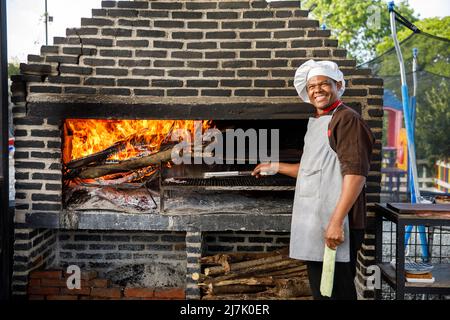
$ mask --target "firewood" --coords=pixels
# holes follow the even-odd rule
[[[255,278],[264,278],[266,277],[281,278],[281,279],[289,277],[301,277],[306,278],[307,274],[302,271],[298,271],[288,274],[290,275],[279,274],[272,271],[275,269],[282,269],[288,267],[292,270],[293,264],[285,264],[288,262],[282,261],[280,263],[272,264],[268,266],[263,265],[258,267],[258,269],[253,268],[249,269],[244,269],[240,270],[224,275],[213,277],[202,275],[199,281],[198,285],[206,285],[218,283],[222,281],[245,279],[252,277]],[[272,276],[273,272],[276,275]]]
[[[254,266],[252,266],[235,271],[235,273],[238,273],[242,275],[246,274],[249,275],[253,275],[259,273],[259,274],[263,274],[266,272],[272,271],[289,266],[293,267],[292,262],[293,261],[285,260],[277,260],[279,261],[274,261]]]
[[[306,265],[294,265],[294,266],[287,268],[270,272],[264,274],[263,276],[280,276],[296,274],[303,274],[307,275],[307,269]]]
[[[225,255],[223,255],[218,261],[224,269],[225,273],[226,273],[230,272],[231,268],[229,262],[229,257]]]
[[[194,281],[201,281],[205,280],[206,276],[203,274],[195,272],[195,273],[192,274],[191,277]]]
[[[275,288],[271,289],[277,296],[285,298],[303,296],[309,296],[312,294],[310,288],[309,281],[301,278],[291,278],[287,279],[279,279],[275,280],[276,286]]]
[[[258,278],[254,277],[250,277],[248,278],[242,278],[226,280],[218,281],[209,284],[210,287],[215,287],[233,285],[255,285],[274,286],[275,282],[274,278],[270,277],[264,277]]]
[[[282,279],[297,278],[308,279],[308,273],[306,272],[295,272],[293,273],[283,274],[271,276],[274,277],[276,279]]]
[[[94,186],[98,187],[113,186],[120,186],[133,181],[137,181],[142,180],[145,176],[146,180],[144,181],[148,182],[154,179],[158,171],[154,166],[150,166],[132,172],[121,176],[122,177],[110,179],[110,175],[106,176],[103,176],[103,178],[95,179],[95,182],[89,182],[87,183],[82,181],[82,184],[86,186]]]
[[[217,287],[213,286],[209,286],[207,290],[207,294],[215,295],[239,293],[250,293],[261,292],[267,290],[267,286],[261,285],[249,285],[237,284],[235,285],[219,286]]]
[[[200,263],[205,264],[220,264],[225,259],[230,262],[233,263],[239,262],[259,259],[273,256],[281,254],[288,254],[288,247],[275,251],[259,253],[253,253],[239,252],[235,253],[217,254],[212,256],[208,256],[200,258]]]
[[[254,300],[258,299],[255,294],[237,294],[219,295],[221,296],[211,294],[207,294],[200,299],[205,300]]]
[[[204,257],[200,258],[200,263],[203,265],[221,265],[221,266],[225,267],[225,264],[229,264],[232,260],[229,254],[217,254],[216,255]]]
[[[285,259],[289,259],[289,262],[294,259],[287,258],[284,254],[279,254],[274,256],[253,260],[246,261],[233,264],[230,265],[230,270],[233,271],[250,268],[260,265],[266,265]],[[205,275],[209,276],[222,274],[226,272],[225,268],[221,266],[215,266],[217,267],[205,268]]]
[[[193,279],[197,280],[202,293],[206,295],[202,299],[208,300],[221,299],[219,300],[237,299],[241,300],[250,299],[291,299],[300,300],[311,299],[311,292],[308,279],[307,268],[303,261],[292,259],[287,256],[288,248],[284,248],[282,251],[260,254],[240,253],[233,253],[221,254],[200,258],[201,264],[220,264],[220,266],[216,266],[205,268],[204,274],[198,273],[192,275]],[[226,265],[229,265],[229,271],[226,270]]]
[[[84,167],[92,163],[100,163],[107,159],[111,155],[120,151],[126,147],[127,143],[126,141],[119,141],[107,148],[98,152],[91,154],[87,156],[70,161],[65,165],[70,169],[74,169]]]
[[[110,156],[121,151],[126,148],[128,144],[135,145],[133,146],[139,145],[142,141],[141,136],[144,131],[142,132],[137,132],[133,134],[122,140],[116,142],[112,145],[104,149],[84,157],[73,160],[69,162],[65,161],[67,168],[74,169],[88,166],[90,164],[94,163],[99,164],[103,162]],[[161,135],[159,134],[153,134],[145,138],[150,146],[159,139]],[[171,128],[167,134],[159,145],[162,146],[166,143],[172,132],[175,123],[174,121]],[[65,136],[68,136],[68,130],[65,131]]]
[[[298,263],[304,263],[295,261],[290,264],[278,266],[278,267],[275,271],[270,269],[268,270],[260,270],[258,273],[258,270],[237,270],[224,275],[214,276],[207,276],[203,274],[198,273],[194,273],[192,276],[193,280],[199,281],[199,285],[213,283],[228,280],[235,279],[239,279],[250,276],[257,278],[271,276],[280,278],[292,276],[307,277],[306,266],[304,265],[298,265]]]
[[[245,274],[235,273],[232,272],[225,275],[222,275],[213,277],[207,276],[203,274],[201,274],[200,273],[198,281],[202,281],[198,284],[203,283],[208,284],[212,282],[219,281],[227,280],[232,279],[236,279],[241,277],[246,276]]]
[[[215,281],[208,284],[202,283],[199,285],[202,286],[212,288],[216,287],[234,285],[242,285],[277,286],[281,288],[286,286],[294,280],[304,286],[304,282],[308,283],[308,281],[301,277],[297,277],[288,279],[284,278],[278,279],[271,276],[265,277],[257,277],[239,278],[227,280]]]
[[[169,161],[171,157],[172,148],[162,151],[143,157],[129,160],[121,161],[117,163],[111,164],[106,164],[93,167],[89,167],[81,171],[79,175],[80,179],[96,178],[110,174],[120,172],[125,172],[134,170],[149,166],[158,164],[161,162]]]
[[[313,300],[313,296],[291,297],[289,298],[279,297],[270,292],[257,292],[259,293],[233,294],[219,295],[215,295],[207,294],[200,299],[205,300],[260,300]]]

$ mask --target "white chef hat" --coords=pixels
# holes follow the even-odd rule
[[[338,97],[341,97],[345,90],[345,82],[343,74],[339,69],[337,63],[330,61],[320,61],[308,60],[300,66],[297,70],[295,74],[294,81],[294,85],[301,99],[306,102],[310,102],[307,92],[306,87],[307,81],[314,76],[321,75],[326,76],[338,82],[342,83],[341,87],[338,91]]]

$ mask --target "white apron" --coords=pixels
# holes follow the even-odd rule
[[[324,236],[330,219],[339,199],[343,180],[339,161],[336,152],[329,146],[328,127],[333,115],[326,115],[316,118],[310,118],[306,134],[304,138],[304,147],[297,179],[291,226],[290,249],[290,258],[309,261],[322,261],[323,259],[325,241]],[[349,232],[348,217],[344,219],[344,242],[337,247],[336,262],[349,262]]]

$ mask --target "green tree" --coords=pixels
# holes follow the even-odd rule
[[[423,36],[419,34],[414,36],[412,40],[405,40],[414,33],[408,29],[403,29],[396,34],[400,42],[407,41],[401,45],[403,58],[406,63],[410,63],[412,59],[412,47],[417,48],[419,53],[418,62],[418,69],[445,76],[450,78],[450,46],[449,42],[443,41],[439,41],[431,37]],[[442,18],[429,18],[413,23],[422,31],[441,38],[450,39],[450,16]],[[395,55],[393,40],[390,36],[386,36],[376,47],[376,51],[378,55],[391,51],[392,53],[392,60],[385,59],[382,68],[379,73],[379,75],[398,73],[399,68],[397,59]]]
[[[417,115],[416,129],[417,153],[423,159],[427,159],[430,165],[434,164],[436,160],[448,160],[450,157],[450,136],[449,132],[450,124],[450,90],[448,80],[446,81],[441,81],[438,86],[431,88],[425,95],[425,99],[427,103],[418,108]]]
[[[19,62],[15,61],[11,61],[13,62],[8,62],[8,77],[12,77],[10,76],[14,75],[20,74],[20,67]]]
[[[416,150],[418,159],[426,159],[433,169],[433,163],[439,159],[447,159],[450,155],[450,136],[449,132],[450,124],[450,44],[450,17],[430,18],[413,23],[422,31],[444,39],[438,39],[422,33],[416,34],[409,30],[402,30],[398,32],[397,36],[401,42],[401,49],[405,64],[410,95],[412,95],[412,48],[418,48],[417,88],[416,97],[417,101],[416,124]],[[368,63],[367,67],[371,68],[380,77],[384,79],[384,88],[392,91],[401,100],[401,86],[399,66],[391,37],[387,37],[377,45],[377,52],[381,55],[372,62]]]
[[[421,31],[426,32],[435,36],[450,39],[450,16],[440,18],[437,17],[433,18],[428,18],[414,22],[414,23]],[[378,55],[383,53],[389,50],[394,46],[393,41],[391,35],[385,37],[381,42],[377,44],[376,48],[376,52]],[[412,31],[408,29],[403,29],[397,32],[397,37],[399,41],[402,41],[411,35]]]
[[[336,38],[343,47],[348,50],[349,54],[359,62],[367,61],[375,56],[375,50],[379,41],[390,34],[389,14],[386,1],[382,0],[354,1],[355,0],[305,0],[303,4],[304,8],[309,8],[313,5],[317,5],[312,12],[313,17],[326,25],[332,32],[332,37]],[[412,9],[407,2],[403,1],[396,5],[397,11],[401,13],[404,17],[411,21],[417,20]]]

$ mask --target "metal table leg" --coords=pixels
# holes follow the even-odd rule
[[[396,284],[396,300],[404,300],[405,288],[405,275],[404,271],[405,263],[405,229],[406,225],[402,222],[399,221],[396,225]]]

